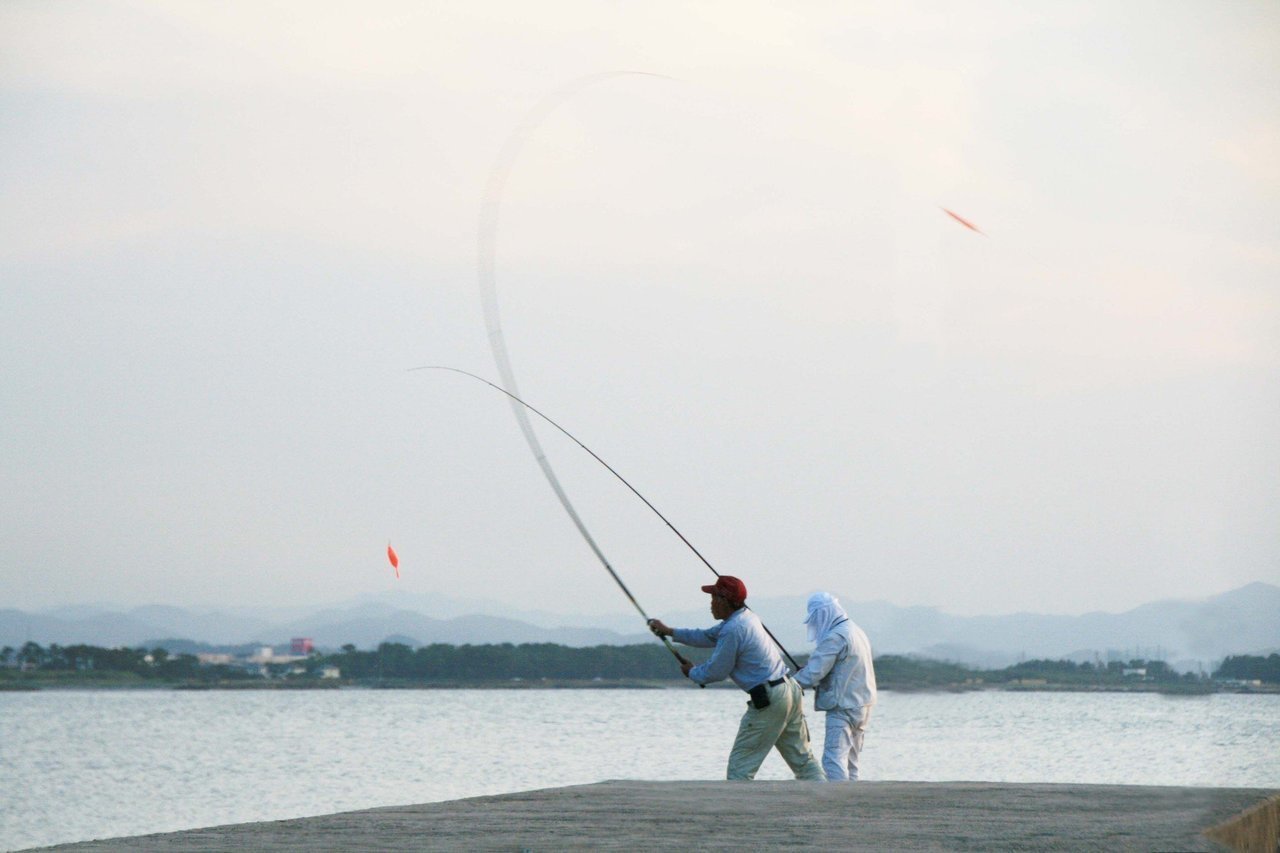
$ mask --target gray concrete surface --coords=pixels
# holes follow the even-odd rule
[[[595,784],[428,804],[381,808],[301,819],[244,824],[60,846],[53,850],[98,851],[199,851],[216,850],[295,851],[468,850],[493,851],[765,849],[807,847],[818,850],[1221,850],[1200,833],[1277,793],[1260,789],[1236,789],[1044,784],[870,782],[852,784],[611,781]]]

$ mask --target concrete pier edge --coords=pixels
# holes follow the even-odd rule
[[[1280,795],[1275,795],[1204,832],[1207,837],[1232,850],[1245,851],[1264,851],[1268,853],[1280,850]]]
[[[240,824],[64,845],[44,849],[76,851],[337,850],[576,850],[775,849],[795,847],[864,850],[1177,850],[1276,849],[1280,820],[1280,792],[1266,789],[1050,784],[879,782],[844,783],[680,781],[611,781],[417,805],[385,807],[313,817]]]

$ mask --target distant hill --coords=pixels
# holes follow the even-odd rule
[[[310,637],[320,647],[336,648],[348,642],[367,649],[392,636],[412,644],[553,643],[570,646],[619,645],[654,641],[635,614],[558,615],[513,610],[465,613],[466,609],[484,604],[448,601],[432,614],[433,599],[402,599],[403,607],[384,600],[366,600],[306,613],[295,609],[287,618],[257,610],[227,608],[203,611],[156,605],[120,611],[82,606],[39,612],[0,609],[0,645],[19,646],[24,642],[136,646],[162,638],[177,638],[210,645],[281,644],[296,636]],[[1024,613],[996,616],[961,617],[929,607],[900,607],[884,601],[858,602],[842,597],[854,620],[866,630],[877,653],[913,654],[980,666],[1003,666],[1025,657],[1089,659],[1096,655],[1160,656],[1188,667],[1209,664],[1231,654],[1265,654],[1280,650],[1280,586],[1255,583],[1200,601],[1159,600],[1122,613],[1091,613],[1069,616]],[[753,600],[750,604],[793,655],[809,651],[803,625],[804,597]],[[705,608],[656,614],[674,626],[709,626],[713,621]]]
[[[995,616],[960,617],[927,607],[899,607],[887,602],[856,602],[846,605],[853,619],[869,633],[875,651],[914,654],[982,666],[1003,666],[1022,658],[1081,658],[1112,653],[1143,657],[1161,656],[1172,662],[1214,661],[1231,654],[1256,654],[1280,651],[1280,587],[1259,582],[1200,601],[1169,600],[1149,603],[1122,613],[1097,612],[1074,616],[1023,613]],[[804,612],[804,598],[765,600],[752,604],[784,643],[793,642],[802,650],[809,649],[802,628],[782,617]]]
[[[368,604],[355,608],[323,611],[277,628],[279,637],[308,636],[318,645],[336,647],[349,642],[363,648],[374,646],[393,633],[412,640],[418,645],[437,643],[462,644],[509,643],[553,643],[570,646],[617,645],[646,641],[648,634],[625,636],[611,630],[599,628],[543,628],[515,619],[486,615],[469,615],[440,620],[415,611],[374,604]]]
[[[364,648],[372,647],[390,637],[413,644],[553,643],[567,646],[624,645],[651,641],[649,633],[624,634],[604,628],[543,628],[515,619],[476,614],[440,620],[419,612],[367,603],[357,607],[319,610],[307,617],[276,624],[226,611],[196,612],[170,607],[143,607],[121,613],[85,607],[76,609],[72,619],[65,610],[32,613],[13,609],[0,610],[0,645],[19,647],[29,640],[43,645],[80,643],[112,647],[149,645],[162,638],[173,638],[214,647],[247,644],[280,645],[295,637],[310,637],[317,646],[336,648],[348,643]]]
[[[957,616],[932,607],[904,607],[883,601],[859,601],[851,596],[839,595],[855,621],[866,630],[877,653],[911,654],[981,666],[1005,666],[1023,658],[1043,657],[1088,660],[1111,653],[1135,656],[1162,656],[1169,661],[1210,662],[1231,654],[1253,654],[1280,651],[1280,587],[1264,583],[1256,583],[1199,601],[1167,600],[1154,602],[1120,613],[1097,612],[1074,616],[1023,613],[994,616]],[[809,650],[803,619],[806,596],[752,599],[750,605],[789,651],[796,655]],[[634,613],[559,616],[534,612],[510,616],[547,625],[558,619],[567,624],[592,624],[629,634],[639,622]],[[704,627],[713,623],[707,607],[655,613],[670,625]]]
[[[170,634],[159,626],[125,614],[90,608],[78,608],[75,614],[57,611],[34,613],[13,609],[0,610],[0,645],[18,647],[29,640],[45,645],[55,642],[64,645],[81,643],[113,647],[124,645],[135,645],[145,638]]]

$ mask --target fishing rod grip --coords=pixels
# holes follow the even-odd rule
[[[668,637],[662,636],[661,638],[664,643],[671,652],[682,665],[687,664],[692,666],[692,662],[679,653],[675,648]],[[700,688],[705,689],[706,685],[704,684],[698,684]]]

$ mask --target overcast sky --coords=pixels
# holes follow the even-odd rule
[[[610,76],[574,93],[525,142],[502,198],[496,269],[502,320],[521,392],[627,477],[724,573],[742,576],[754,596],[802,595],[816,589],[964,613],[1119,611],[1156,598],[1198,598],[1280,575],[1280,8],[1275,2],[975,3],[168,3],[8,1],[0,9],[0,604],[33,609],[67,603],[314,604],[390,592],[477,598],[565,612],[628,607],[547,488],[501,394],[461,376],[405,369],[443,363],[495,378],[477,283],[477,226],[486,182],[504,143],[539,101],[581,77],[626,69],[668,76]],[[564,436],[545,428],[541,441],[601,547],[648,611],[701,606],[710,573],[641,502]],[[402,558],[397,582],[383,553],[391,540]],[[982,237],[944,215],[943,206],[978,224]]]

